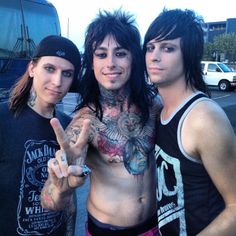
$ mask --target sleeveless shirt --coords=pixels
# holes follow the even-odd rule
[[[208,225],[224,208],[224,202],[213,183],[202,163],[194,159],[185,152],[181,142],[181,128],[185,118],[195,105],[201,101],[208,99],[205,94],[198,92],[186,99],[177,109],[168,120],[161,120],[158,122],[157,135],[157,140],[155,150],[157,174],[157,188],[158,210],[158,222],[160,230],[163,236],[190,236],[195,235]]]

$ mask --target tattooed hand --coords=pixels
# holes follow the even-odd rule
[[[88,144],[87,144],[89,136],[90,122],[88,119],[83,121],[83,125],[80,133],[76,142],[70,142],[65,132],[61,126],[59,121],[55,118],[51,119],[51,124],[56,135],[60,148],[56,153],[55,158],[50,159],[48,163],[48,178],[43,188],[41,195],[41,203],[44,208],[52,210],[60,210],[64,208],[68,205],[71,200],[73,191],[74,188],[80,186],[84,181],[83,177],[87,175],[90,171],[87,166],[83,165],[86,157]],[[83,163],[80,161],[83,160]]]

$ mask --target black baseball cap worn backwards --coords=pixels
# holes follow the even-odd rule
[[[45,56],[54,56],[66,59],[74,65],[74,70],[75,68],[74,74],[74,78],[70,91],[74,91],[77,90],[76,82],[81,66],[81,58],[80,53],[76,45],[70,40],[64,37],[56,35],[50,35],[41,40],[33,54],[33,59]]]

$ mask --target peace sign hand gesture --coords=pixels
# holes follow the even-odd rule
[[[50,122],[56,135],[60,148],[56,153],[55,158],[50,159],[48,163],[48,179],[45,184],[42,191],[41,196],[41,203],[44,208],[54,210],[58,210],[64,208],[68,204],[71,199],[74,188],[82,185],[84,181],[84,177],[90,173],[90,169],[85,165],[84,165],[87,153],[89,135],[90,123],[88,119],[84,120],[82,126],[81,131],[77,139],[73,144],[69,139],[57,118],[53,118]]]

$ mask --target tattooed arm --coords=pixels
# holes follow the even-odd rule
[[[54,118],[50,121],[56,135],[57,139],[61,149],[56,152],[55,158],[49,160],[48,165],[48,178],[42,190],[41,195],[41,204],[43,208],[51,210],[60,210],[64,209],[69,206],[73,203],[73,193],[75,188],[83,184],[85,179],[84,177],[89,173],[89,169],[84,165],[80,165],[84,163],[87,152],[87,145],[89,133],[90,123],[88,120],[85,120],[79,136],[75,143],[71,143],[68,139],[66,134],[60,125],[59,121]]]
[[[74,194],[74,199],[73,197],[74,201],[70,204],[70,207],[65,210],[65,214],[66,228],[66,234],[64,235],[69,236],[74,236],[76,220],[76,209],[75,205],[76,201],[76,194]]]
[[[69,198],[68,204],[66,204],[67,206],[64,210],[64,215],[63,213],[64,219],[64,221],[66,225],[66,231],[65,236],[74,236],[75,229],[76,217],[76,211],[75,202],[76,204],[75,196],[76,196],[74,192],[73,197]],[[58,206],[55,206],[59,209],[57,210],[60,210]]]
[[[41,193],[41,204],[44,209],[53,210],[57,211],[66,209],[67,207],[71,207],[71,204],[75,204],[73,202],[73,196],[74,188],[70,188],[69,185],[67,188],[61,187],[55,184],[49,177],[44,186]],[[80,184],[84,183],[83,182],[83,180],[81,180]],[[78,185],[79,187],[79,182]]]

